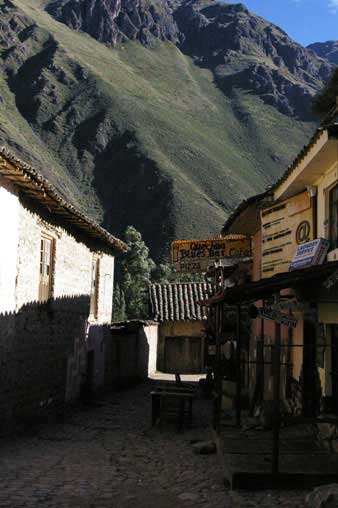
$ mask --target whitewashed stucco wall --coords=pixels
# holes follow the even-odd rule
[[[12,186],[11,186],[0,176],[0,313],[14,311],[16,306],[16,296],[15,294],[16,284],[18,233],[19,225],[19,201]]]
[[[53,294],[54,298],[90,295],[92,271],[93,252],[84,244],[79,242],[62,228],[58,228],[42,220],[39,216],[20,205],[19,216],[19,228],[17,266],[17,278],[16,299],[17,309],[27,303],[37,301],[39,290],[40,251],[41,234],[46,233],[54,238]],[[114,257],[104,254],[99,255],[100,262],[98,286],[98,313],[97,320],[90,319],[96,322],[103,323],[111,321],[114,268]]]
[[[55,241],[53,297],[58,298],[66,295],[71,296],[90,295],[92,269],[92,260],[93,254],[84,244],[76,242],[74,238],[68,234],[63,230],[59,230],[59,234]]]
[[[112,297],[113,293],[114,267],[114,257],[102,254],[100,259],[99,274],[98,301],[98,314],[97,319],[98,323],[103,324],[110,323],[112,316],[112,305],[113,301]]]
[[[144,327],[143,332],[145,335],[148,347],[149,348],[148,353],[148,377],[154,375],[157,369],[157,359],[158,337],[158,332],[159,324],[150,324],[145,326]]]
[[[41,229],[37,223],[37,216],[27,210],[20,204],[19,213],[19,234],[17,252],[17,273],[16,296],[16,307],[18,311],[23,305],[37,301],[39,296],[39,285],[40,253]]]
[[[73,296],[90,295],[92,271],[93,252],[84,244],[79,242],[63,228],[57,227],[45,221],[37,214],[24,207],[16,193],[15,188],[0,176],[0,313],[19,310],[23,305],[37,301],[39,296],[40,251],[41,234],[44,232],[53,237],[55,246],[54,255],[53,298]],[[98,293],[98,314],[96,320],[90,320],[102,324],[111,322],[114,272],[114,256],[105,254],[97,253],[100,261],[99,268]]]

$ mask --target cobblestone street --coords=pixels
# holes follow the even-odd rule
[[[34,435],[0,441],[0,508],[81,508],[224,508],[231,507],[250,508],[257,507],[302,508],[305,493],[268,492],[250,493],[232,493],[223,486],[216,455],[196,455],[192,453],[191,441],[198,438],[205,439],[208,431],[203,422],[199,420],[199,426],[179,434],[173,429],[150,429],[150,385],[143,385],[105,398],[93,406],[77,410],[66,417],[62,422],[42,426]]]

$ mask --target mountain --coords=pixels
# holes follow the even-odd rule
[[[328,78],[332,70],[331,66],[294,42],[278,27],[253,14],[242,4],[219,3],[207,0],[193,0],[171,3],[166,0],[83,0],[57,0],[50,3],[46,8],[55,18],[75,30],[86,32],[99,41],[111,46],[133,40],[137,40],[146,47],[152,47],[157,40],[174,42],[184,54],[189,55],[197,65],[211,70],[217,84],[223,92],[228,93],[235,87],[248,90],[258,95],[268,104],[275,106],[283,113],[307,120],[311,119],[311,98]]]
[[[327,60],[333,64],[338,65],[338,41],[328,41],[326,42],[322,42],[310,44],[307,48],[313,51],[317,55],[322,58]]]
[[[313,97],[325,84],[334,68],[333,64],[295,43],[279,28],[251,13],[241,4],[218,3],[211,0],[0,0],[0,141],[8,145],[24,160],[32,161],[70,201],[118,235],[131,223],[141,231],[155,258],[167,252],[171,239],[217,235],[226,217],[239,201],[269,184],[285,169],[314,128],[311,106]]]
[[[105,43],[109,46],[113,46],[120,42],[125,42],[129,40],[137,40],[146,46],[151,47],[157,40],[179,42],[180,34],[174,19],[171,7],[167,1],[133,0],[85,0],[81,1],[75,0],[57,0],[51,2],[45,9],[57,19],[65,23],[73,29],[86,32],[99,41]]]

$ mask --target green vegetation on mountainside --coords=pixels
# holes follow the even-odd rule
[[[25,50],[11,56],[7,50],[0,53],[6,72],[0,78],[0,136],[25,157],[31,152],[43,172],[76,204],[99,220],[116,234],[120,234],[128,224],[133,224],[140,230],[155,256],[174,238],[211,236],[218,233],[229,211],[243,198],[261,190],[275,179],[295,155],[313,129],[313,124],[300,122],[280,113],[251,93],[236,88],[229,98],[216,87],[211,71],[198,67],[172,43],[160,43],[151,50],[131,41],[112,50],[87,35],[72,30],[52,18],[42,9],[43,3],[35,0],[13,0],[13,4],[25,15],[25,24],[32,25],[31,32],[20,40],[17,46]]]

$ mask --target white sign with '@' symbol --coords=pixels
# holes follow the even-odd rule
[[[303,244],[299,245],[290,265],[289,270],[290,271],[310,266],[319,265],[323,263],[326,257],[329,247],[329,243],[326,239],[319,238]]]

